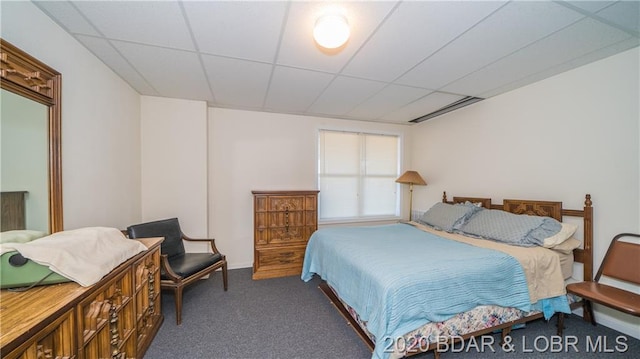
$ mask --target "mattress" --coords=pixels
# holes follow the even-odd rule
[[[493,241],[465,236],[461,234],[444,232],[425,226],[415,222],[407,223],[426,232],[445,238],[469,244],[478,247],[496,250],[514,257],[521,265],[525,273],[528,285],[530,295],[531,303],[535,303],[542,299],[555,297],[565,295],[566,291],[564,282],[565,276],[562,269],[560,257],[560,252],[541,247],[521,247]],[[569,258],[565,256],[565,261]]]
[[[373,358],[387,358],[386,341],[426,324],[443,322],[484,304],[507,308],[518,308],[521,313],[511,312],[507,315],[496,315],[505,318],[505,323],[534,310],[544,310],[545,317],[550,317],[555,311],[570,312],[561,271],[559,257],[551,251],[543,248],[510,248],[499,243],[470,238],[450,238],[441,232],[435,233],[407,224],[380,226],[328,228],[315,232],[307,247],[302,279],[307,281],[316,273],[333,288],[339,298],[358,315],[370,334],[379,338],[373,354]],[[478,245],[468,243],[481,240]]]
[[[486,240],[478,239],[467,237],[457,233],[450,233],[439,231],[416,222],[408,222],[408,223],[421,229],[448,238],[476,245],[481,245],[487,242],[494,243],[492,247],[497,249],[500,248],[508,253],[518,255],[517,253],[512,252],[513,246],[498,243]],[[554,255],[558,257],[560,266],[559,268],[562,276],[565,280],[573,276],[573,272],[574,256],[572,251],[567,252],[540,248],[536,250],[546,253],[549,256]]]

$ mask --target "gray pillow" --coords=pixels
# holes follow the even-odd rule
[[[481,210],[481,208],[474,205],[460,204],[451,205],[446,203],[439,202],[435,204],[418,219],[417,222],[430,226],[436,229],[451,232],[459,228],[476,212]]]
[[[518,215],[500,210],[490,210],[484,209],[477,213],[461,226],[460,231],[465,234],[498,241],[513,245],[529,247],[532,246],[542,246],[545,238],[558,233],[562,227],[559,221],[549,217],[545,217],[525,215]]]

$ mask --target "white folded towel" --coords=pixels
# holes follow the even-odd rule
[[[88,227],[74,230],[58,232],[27,243],[5,243],[0,246],[0,254],[14,249],[25,257],[39,264],[47,266],[53,271],[78,283],[83,286],[90,286],[98,282],[105,275],[129,258],[147,249],[140,241],[128,239],[117,228],[101,227]]]

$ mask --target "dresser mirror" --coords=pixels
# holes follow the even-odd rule
[[[54,233],[63,230],[61,162],[61,74],[3,39],[0,39],[1,92],[0,135],[0,149],[1,231],[18,230],[31,230],[48,233]]]

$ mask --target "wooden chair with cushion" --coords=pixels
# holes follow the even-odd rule
[[[607,306],[634,316],[640,316],[640,295],[623,289],[600,283],[599,282],[602,275],[633,284],[640,285],[640,243],[635,243],[618,240],[624,237],[633,237],[640,238],[640,234],[623,233],[615,236],[612,241],[594,280],[569,284],[566,288],[568,293],[574,294],[582,298],[582,303],[584,311],[584,319],[596,325],[595,318],[593,313],[592,302]],[[559,316],[559,335],[561,335],[563,316]]]
[[[228,286],[227,279],[227,265],[226,258],[216,248],[214,239],[197,239],[189,238],[182,232],[177,218],[162,220],[129,226],[127,232],[129,238],[164,237],[161,247],[161,289],[170,290],[174,292],[176,311],[176,324],[181,325],[182,299],[184,287],[221,268],[222,272],[224,290],[226,291]],[[184,247],[183,240],[192,241],[209,242],[213,253],[186,253]]]

